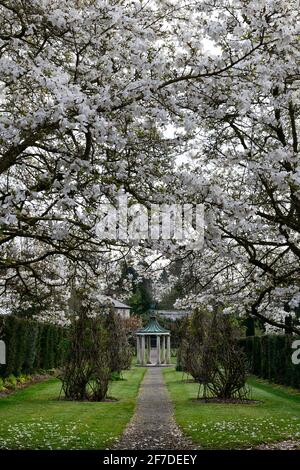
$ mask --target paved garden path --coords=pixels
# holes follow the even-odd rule
[[[140,389],[136,411],[131,421],[125,431],[123,435],[113,448],[116,449],[145,449],[149,450],[158,449],[171,450],[180,449],[196,449],[197,446],[184,437],[174,420],[173,415],[173,409],[169,394],[163,380],[162,371],[161,367],[149,367],[146,373]]]

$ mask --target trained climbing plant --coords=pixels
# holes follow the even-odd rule
[[[179,352],[182,370],[190,374],[199,384],[198,398],[203,386],[203,398],[215,397],[219,399],[245,399],[248,395],[248,390],[246,386],[246,357],[238,342],[238,331],[232,318],[217,312],[210,313],[199,309],[194,312],[183,336]]]

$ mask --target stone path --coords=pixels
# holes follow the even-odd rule
[[[155,365],[157,361],[157,353],[156,348],[151,348],[150,351],[150,362]]]
[[[168,450],[190,450],[197,449],[196,445],[190,442],[182,433],[176,424],[173,417],[173,409],[169,394],[163,380],[162,371],[161,367],[149,367],[146,373],[140,389],[136,411],[131,421],[119,441],[115,444],[114,449],[126,449],[130,450],[135,449],[142,449],[153,450],[157,449]]]

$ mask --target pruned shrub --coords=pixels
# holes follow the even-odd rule
[[[234,398],[243,399],[247,397],[248,391],[246,384],[246,356],[238,343],[238,332],[231,318],[220,313],[210,313],[203,310],[197,309],[193,314],[187,325],[185,332],[182,338],[179,350],[181,367],[183,371],[188,372],[203,388],[205,397],[211,396],[223,399],[230,399]]]
[[[72,320],[72,323],[69,329],[69,336],[66,345],[65,358],[60,377],[65,398],[71,400],[93,400],[100,401],[104,399],[107,393],[110,373],[108,349],[107,350],[108,336],[103,324],[103,318],[99,316],[90,318],[88,315],[88,309],[83,308]]]
[[[107,313],[103,317],[103,325],[107,333],[107,347],[109,366],[112,374],[114,374],[114,379],[120,377],[122,370],[130,369],[133,355],[133,351],[129,344],[124,325],[119,315],[115,313],[114,308],[110,308]]]
[[[72,298],[72,310],[70,314],[71,325],[68,331],[68,336],[65,345],[65,354],[64,363],[60,377],[65,398],[71,400],[88,400],[101,401],[107,396],[109,380],[120,376],[122,370],[129,367],[131,362],[131,353],[123,325],[119,316],[115,314],[113,307],[99,311],[99,302],[93,291],[81,288],[73,291]]]

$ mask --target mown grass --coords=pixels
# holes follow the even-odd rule
[[[36,384],[5,397],[0,398],[0,449],[99,449],[110,448],[116,438],[120,436],[133,414],[140,383],[145,373],[145,369],[134,367],[129,371],[124,372],[124,380],[110,383],[109,396],[114,397],[117,401],[95,403],[91,402],[72,402],[58,399],[60,388],[60,382],[56,379],[52,379]]]
[[[182,373],[171,369],[164,369],[164,377],[174,403],[176,420],[183,432],[204,449],[230,449],[251,447],[259,444],[291,439],[300,440],[300,394],[295,391],[280,386],[272,385],[254,378],[248,380],[251,392],[251,398],[260,402],[255,404],[238,404],[206,403],[196,400],[198,388],[197,383],[189,383],[182,381]]]

